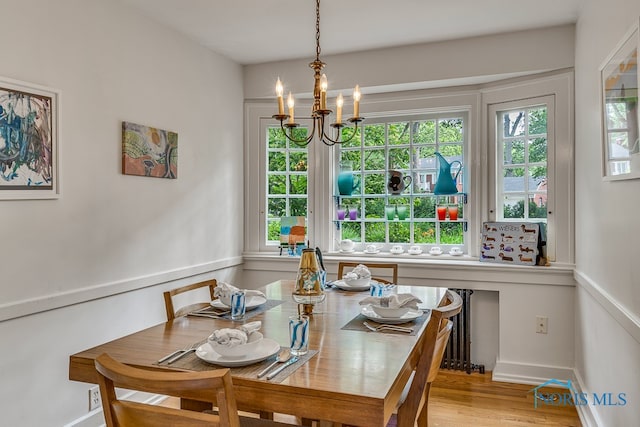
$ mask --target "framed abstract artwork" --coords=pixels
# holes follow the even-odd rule
[[[58,198],[60,194],[58,155],[59,151],[58,128],[59,92],[53,89],[9,79],[0,78],[0,199],[6,200],[29,199],[51,199]]]
[[[122,174],[173,179],[177,179],[178,141],[178,133],[128,122],[122,122]]]
[[[640,178],[640,113],[638,107],[638,93],[640,80],[638,68],[638,52],[640,40],[638,22],[636,22],[619,44],[607,58],[600,69],[601,75],[602,118],[603,138],[603,175],[606,180],[618,180]]]

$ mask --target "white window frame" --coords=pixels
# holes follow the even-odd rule
[[[463,167],[463,191],[457,195],[461,198],[466,197],[469,178],[469,169],[470,119],[470,110],[457,107],[443,108],[436,110],[413,111],[409,114],[398,113],[389,115],[383,113],[371,115],[361,126],[376,124],[388,124],[400,122],[427,121],[454,118],[459,118],[463,120],[462,158],[464,162]],[[470,206],[464,203],[463,243],[459,244],[429,243],[399,243],[406,251],[410,246],[417,245],[426,250],[435,246],[439,246],[446,252],[453,246],[461,248],[464,253],[468,253],[469,247],[469,226],[467,210]],[[381,196],[392,202],[394,198],[405,198],[411,200],[422,197],[433,197],[433,186],[429,193],[404,194],[396,196],[389,195],[385,192]],[[356,242],[356,250],[362,251],[368,244],[373,243],[384,252],[388,252],[391,247],[398,243],[390,242],[364,242]],[[330,249],[335,251],[339,250],[338,242],[342,232],[333,226],[332,239],[336,246]],[[393,168],[388,165],[389,155],[389,150],[396,147],[385,144],[384,148],[386,168],[385,172]],[[334,164],[338,164],[340,151],[336,150]],[[364,153],[372,147],[359,147],[360,152]],[[354,172],[361,173],[360,165],[354,165]],[[338,194],[334,178],[332,194]],[[434,174],[438,170],[438,162],[434,156],[435,164]],[[361,193],[353,197],[364,198],[361,187]],[[364,222],[359,215],[358,220],[353,222]],[[440,223],[447,223],[442,221],[438,221],[434,218],[433,222]],[[338,169],[334,169],[334,176],[337,176]],[[348,147],[347,150],[352,151],[356,147]],[[408,225],[414,221],[406,220]],[[386,219],[380,221],[387,223]],[[385,237],[388,239],[388,232]]]

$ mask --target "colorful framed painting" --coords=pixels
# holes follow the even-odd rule
[[[178,133],[128,122],[123,122],[122,127],[122,174],[172,179],[177,179],[178,141]]]
[[[59,148],[58,131],[59,92],[53,89],[9,79],[0,78],[0,199],[8,200],[23,199],[49,199],[58,198],[60,194],[58,159]]]
[[[304,216],[294,216],[292,217],[281,217],[281,222],[280,241],[281,245],[286,245],[295,247],[298,243],[305,243],[306,227],[305,223],[306,219]]]
[[[620,43],[608,57],[601,67],[601,81],[603,144],[603,175],[606,180],[619,180],[640,178],[640,113],[638,108],[640,77],[638,66],[638,52],[640,41],[638,21],[636,22]]]

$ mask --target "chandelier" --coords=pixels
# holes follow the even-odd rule
[[[328,86],[326,74],[321,74],[321,70],[326,65],[320,59],[321,48],[320,43],[320,0],[316,0],[316,59],[308,65],[314,70],[314,86],[313,95],[314,101],[311,113],[313,124],[312,130],[307,137],[299,139],[293,136],[293,130],[299,126],[295,121],[293,96],[290,92],[287,99],[288,115],[284,113],[283,85],[278,77],[276,85],[276,92],[278,104],[278,114],[271,116],[279,121],[282,130],[287,139],[299,146],[307,146],[313,139],[315,135],[326,145],[331,146],[336,144],[350,141],[357,133],[358,124],[365,119],[359,116],[359,103],[361,95],[358,84],[353,90],[353,117],[346,120],[353,125],[353,131],[348,139],[341,140],[341,129],[346,126],[342,119],[342,112],[344,99],[341,93],[336,98],[336,114],[335,121],[328,126],[334,128],[334,138],[330,137],[325,130],[325,123],[333,111],[327,108],[327,90]]]

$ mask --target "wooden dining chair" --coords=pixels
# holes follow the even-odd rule
[[[426,329],[423,347],[410,383],[405,388],[405,393],[401,399],[397,412],[388,425],[394,425],[398,427],[413,427],[417,425],[421,427],[428,427],[428,403],[431,385],[437,376],[442,359],[451,331],[453,324],[449,319],[459,313],[462,308],[462,298],[455,292],[448,290],[444,302],[437,308],[432,310],[430,319]]]
[[[185,315],[196,310],[210,306],[210,302],[215,299],[214,290],[217,285],[216,279],[209,280],[193,284],[187,285],[164,292],[164,298],[167,317],[167,320],[171,320]],[[180,294],[202,288],[207,287],[209,288],[209,295],[210,299],[208,301],[204,302],[193,303],[182,307],[177,310],[175,309],[174,304],[173,297]]]
[[[377,277],[372,271],[372,279],[373,279],[381,283],[390,284],[390,283],[397,284],[398,278],[398,263],[377,263],[355,262],[339,262],[338,267],[337,278],[342,279],[344,272],[345,267],[351,267],[351,269],[361,264],[364,265],[371,270],[375,270],[375,272],[379,272],[379,270],[387,270],[385,276],[386,277],[391,277],[393,281],[391,281]]]
[[[222,427],[291,427],[291,424],[285,424],[269,420],[239,416],[230,372],[228,368],[197,372],[178,372],[147,370],[133,367],[120,363],[105,353],[96,358],[95,362],[106,424],[107,427],[155,427],[159,426]],[[116,396],[115,387],[189,399],[210,403],[218,410],[201,412],[130,401],[120,399]]]

